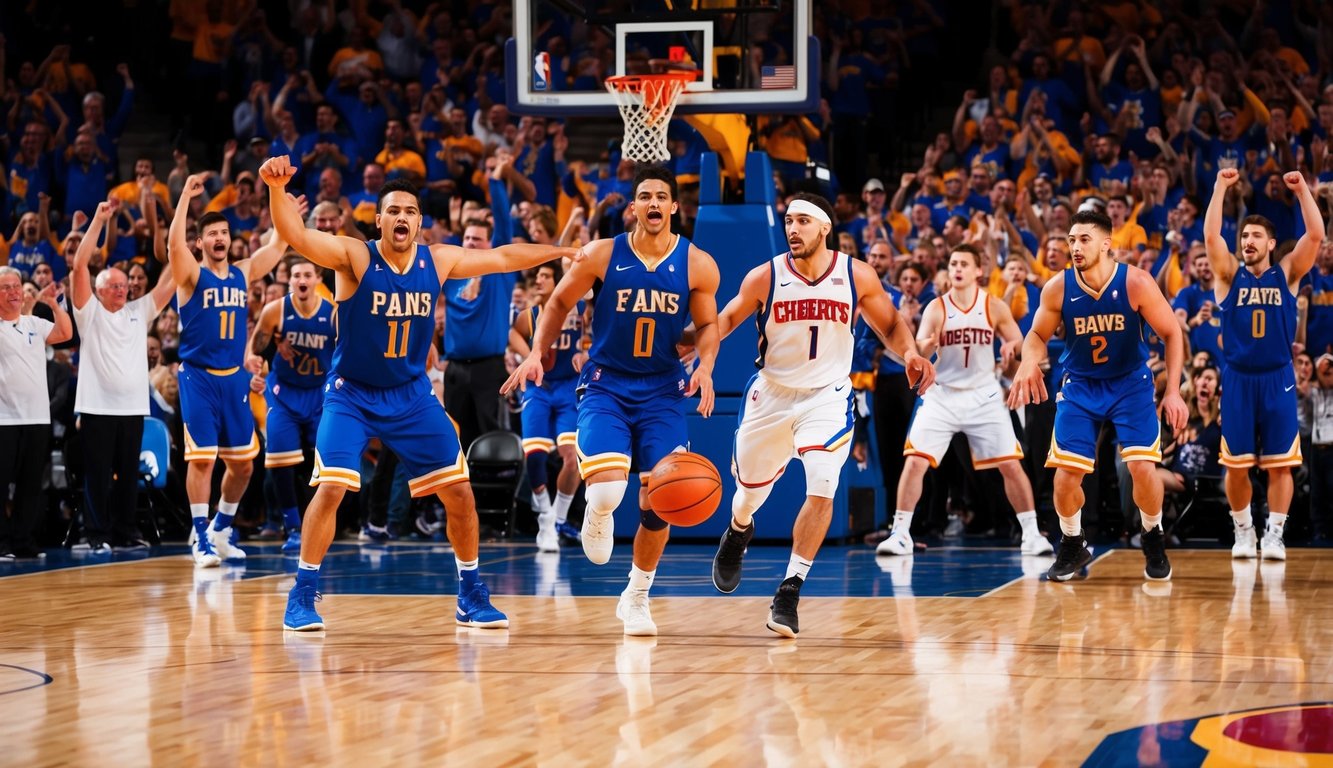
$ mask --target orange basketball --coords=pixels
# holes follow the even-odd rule
[[[717,468],[705,457],[697,453],[677,452],[664,457],[651,472],[648,482],[648,500],[653,511],[666,522],[675,526],[694,526],[707,520],[717,509],[722,498],[722,483]]]

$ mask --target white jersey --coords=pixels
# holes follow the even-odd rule
[[[759,355],[756,361],[760,376],[770,382],[791,388],[808,389],[823,388],[849,376],[854,348],[853,325],[857,300],[850,260],[847,255],[835,251],[829,269],[817,280],[809,281],[796,271],[789,254],[776,255],[770,262],[771,283],[769,301],[758,318]]]
[[[960,307],[954,303],[950,292],[938,299],[944,312],[944,319],[939,332],[935,364],[936,383],[959,389],[995,388],[997,382],[995,371],[994,329],[989,310],[990,296],[978,286],[976,298],[970,307]]]

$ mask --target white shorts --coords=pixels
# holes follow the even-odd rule
[[[937,384],[927,390],[913,416],[904,450],[904,456],[922,456],[935,468],[943,458],[954,435],[960,433],[965,434],[970,446],[973,466],[978,469],[991,468],[1004,461],[1023,459],[1023,453],[1015,433],[1004,397],[998,386],[969,389],[959,389]]]
[[[853,391],[848,378],[819,389],[794,389],[772,383],[756,375],[746,387],[734,443],[732,471],[737,483],[748,488],[759,488],[775,482],[793,456],[802,458],[807,473],[807,489],[810,494],[831,497],[837,483],[837,474],[848,457],[853,430]],[[827,475],[833,474],[831,488]]]

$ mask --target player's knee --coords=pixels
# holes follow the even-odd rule
[[[670,524],[661,518],[651,509],[640,509],[640,524],[646,529],[650,531],[659,531],[667,528]]]
[[[620,505],[628,485],[627,480],[614,480],[594,483],[588,485],[585,491],[585,497],[588,509],[592,513],[602,515],[609,515]]]
[[[902,474],[917,477],[924,476],[930,465],[929,460],[924,457],[917,455],[905,456]]]
[[[805,470],[807,496],[831,499],[836,493],[838,487],[842,465],[839,458],[845,461],[846,456],[842,453],[835,454],[824,451],[809,451],[802,457]]]

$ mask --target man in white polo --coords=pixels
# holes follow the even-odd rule
[[[41,513],[41,479],[49,454],[50,432],[50,404],[47,385],[47,365],[46,346],[69,340],[73,333],[71,319],[58,302],[61,284],[53,282],[39,293],[38,300],[51,308],[55,322],[22,313],[24,298],[21,272],[11,267],[0,267],[0,428],[0,508],[5,503],[10,483],[15,485],[12,513],[8,518],[0,511],[0,562],[41,557],[34,535]]]
[[[84,452],[85,484],[83,519],[89,546],[94,553],[109,553],[112,546],[134,548],[145,546],[135,520],[139,459],[145,415],[149,415],[149,385],[147,363],[147,332],[159,312],[170,300],[176,284],[171,270],[164,270],[152,292],[128,303],[128,275],[116,268],[103,269],[93,282],[88,268],[102,230],[118,209],[120,200],[100,203],[77,252],[71,273],[72,306],[81,335],[79,378],[74,407],[80,415],[80,435]]]

